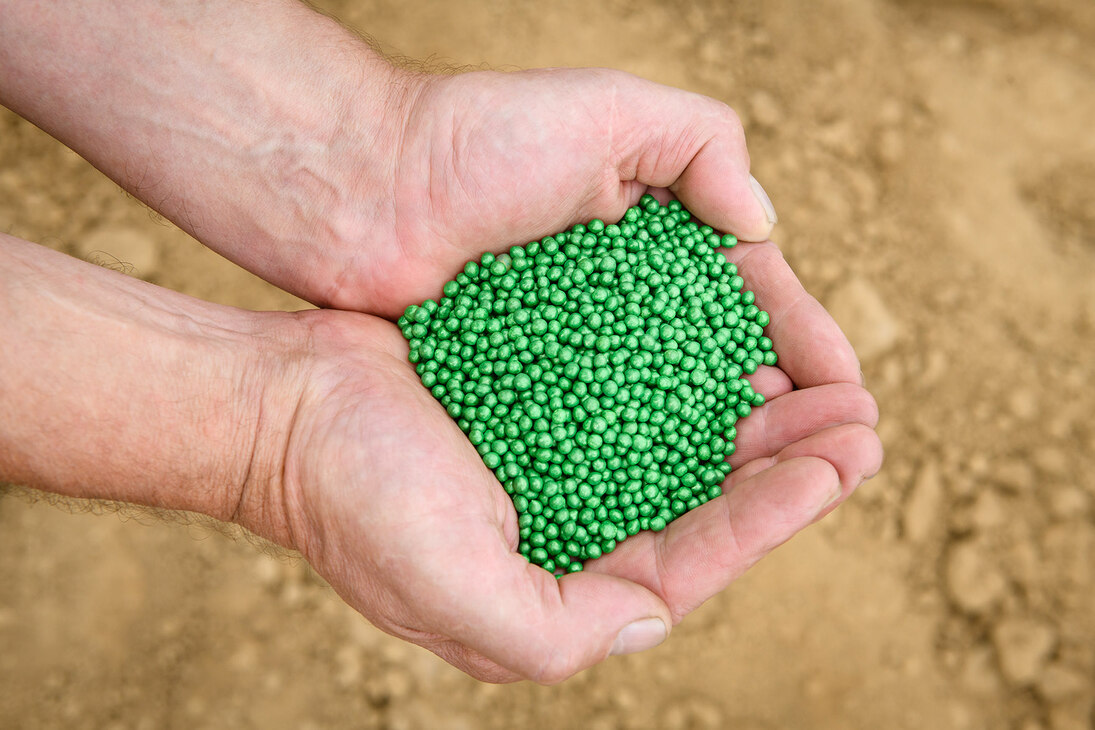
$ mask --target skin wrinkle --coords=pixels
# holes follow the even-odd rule
[[[719,506],[720,513],[724,515],[726,530],[721,533],[729,540],[729,547],[721,551],[707,549],[702,552],[709,557],[705,562],[706,565],[717,565],[721,573],[735,563],[724,563],[720,558],[724,555],[739,557],[744,554],[738,539],[738,533],[733,524],[735,515],[729,506],[729,501],[724,499],[723,506]],[[689,613],[709,598],[709,596],[702,597],[699,601],[693,600],[683,604],[683,598],[677,596],[671,597],[667,596],[667,601],[672,608],[675,624],[680,622]],[[700,532],[701,540],[706,547],[714,540],[703,536]],[[669,546],[668,536],[663,542],[667,551]],[[685,539],[691,537],[694,544],[696,535],[686,535]]]
[[[299,420],[302,412],[304,394],[302,390],[298,395],[296,404],[288,421],[282,454],[281,467],[273,490],[268,487],[263,491],[266,496],[273,492],[275,497],[274,504],[276,513],[275,524],[284,524],[287,531],[288,544],[306,555],[311,555],[308,543],[303,537],[307,533],[301,521],[307,521],[307,512],[301,509],[294,509],[294,505],[303,505],[305,502],[301,496],[302,488],[291,478],[293,461],[289,456],[295,452],[293,447],[297,437]]]
[[[639,169],[641,162],[641,156],[636,156],[631,147],[638,146],[634,140],[617,132],[618,120],[621,115],[619,100],[620,88],[620,83],[614,80],[610,87],[613,95],[612,102],[612,113],[610,117],[612,121],[611,157],[608,158],[616,169],[615,177],[619,179],[636,180],[640,177]],[[639,129],[637,133],[646,133],[646,129]]]
[[[428,634],[402,626],[402,630],[410,637],[427,636],[432,644],[450,645],[456,647],[458,655],[469,658],[476,657],[476,663],[492,666],[497,670],[500,665],[474,650],[456,640],[449,640],[439,634]],[[468,623],[459,613],[448,620],[450,627],[450,633],[459,634],[468,629],[473,636],[478,630],[478,622]],[[534,581],[539,580],[522,572],[521,576],[526,576]],[[451,601],[445,604],[455,607],[459,603]],[[453,630],[453,626],[458,626],[463,630]],[[537,632],[535,636],[541,636],[545,632]],[[508,674],[513,674],[507,669],[502,670]],[[542,607],[544,602],[539,602],[538,606]],[[413,605],[413,596],[411,596],[411,605]],[[518,678],[514,674],[512,678]]]
[[[548,651],[533,677],[537,682],[557,683],[571,675],[581,664],[580,659],[585,647],[578,645],[570,645],[571,654],[563,654],[559,652],[560,643],[552,640],[547,642]],[[568,602],[566,595],[568,586],[573,584],[538,574],[535,567],[530,565],[526,567],[526,574],[534,583],[539,599],[535,604],[541,613],[548,608],[554,615],[568,611],[572,613],[577,609]],[[542,615],[537,625],[551,625],[550,614],[546,616]],[[537,636],[546,637],[550,635],[550,631],[533,632]]]
[[[653,548],[651,555],[653,563],[653,570],[646,573],[654,578],[654,586],[643,585],[661,599],[670,610],[671,621],[675,626],[684,616],[676,611],[675,603],[666,587],[668,582],[669,573],[667,569],[666,555],[668,548],[669,537],[671,533],[667,531],[659,535],[652,535],[651,540]]]
[[[559,660],[559,646],[554,642],[548,642],[547,651],[534,652],[542,657],[536,668],[530,675],[534,682],[551,684],[562,673],[554,666]],[[534,625],[530,625],[531,633],[538,637],[544,637],[544,632],[533,629]],[[537,625],[543,625],[545,621],[541,619]],[[542,599],[537,605],[543,607]],[[542,586],[537,592],[543,593]]]
[[[665,149],[661,145],[649,146],[643,145],[642,150],[635,161],[634,167],[636,179],[648,180],[650,184],[666,188],[666,181],[662,179],[662,176],[657,174],[662,166],[663,158],[669,157],[673,160],[680,151],[676,149]],[[684,144],[683,134],[679,137],[674,137],[674,145],[690,148],[690,144]]]
[[[771,435],[768,429],[768,413],[769,409],[761,407],[753,411],[750,415],[750,420],[755,419],[759,419],[762,423],[758,425],[754,421],[748,425],[764,435],[762,453],[771,453]]]
[[[727,483],[728,491],[733,490],[740,483],[749,479],[779,463],[778,455],[772,455],[772,456],[757,458],[750,461],[739,468],[731,472]]]
[[[242,507],[249,496],[249,491],[252,487],[252,480],[255,466],[259,440],[260,424],[264,421],[265,405],[265,398],[260,395],[258,402],[258,408],[256,426],[253,430],[250,447],[247,451],[248,455],[246,469],[242,479],[238,497],[228,513],[230,516],[227,521],[238,522],[242,519]],[[242,374],[237,381],[237,391],[244,391]]]
[[[470,164],[474,161],[474,155],[461,156],[462,147],[470,146],[468,135],[460,126],[453,109],[450,121],[450,127],[453,131],[449,138],[448,154],[445,159],[445,164],[440,166],[446,176],[455,181],[464,198],[464,204],[460,206],[464,212],[474,209],[480,228],[489,228],[483,225],[485,219],[482,211],[476,202],[486,198],[481,188],[481,184],[477,184],[477,190],[469,190],[467,176],[459,174],[459,170]],[[444,206],[448,212],[452,205],[450,199]],[[473,182],[477,177],[473,174],[470,176]],[[437,217],[442,220],[447,217],[443,215]],[[433,189],[431,185],[431,202]]]
[[[396,247],[391,258],[397,260],[413,261],[415,257],[412,245],[407,241],[408,233],[406,226],[402,224],[401,203],[402,197],[399,193],[404,187],[403,181],[405,160],[411,159],[406,150],[407,122],[400,125],[400,131],[397,137],[396,149],[398,153],[394,156],[393,179],[393,189],[396,193],[391,196],[392,219],[394,223],[391,239],[391,243]],[[372,295],[376,295],[377,284],[372,281],[367,281],[366,286]],[[413,119],[416,113],[414,106],[407,115],[407,120]],[[342,281],[346,275],[344,271],[338,275],[337,280]]]
[[[726,534],[732,546],[728,553],[734,555],[745,558],[744,564],[739,562],[727,564],[717,560],[721,553],[712,552],[721,571],[731,568],[735,574],[740,575],[746,571],[774,546],[764,545],[759,553],[753,554],[746,551],[740,540],[740,531],[736,526],[737,521],[743,518],[739,511],[730,509],[728,500],[724,510],[727,530]]]
[[[437,134],[432,127],[428,130],[426,159],[430,160],[429,169],[425,172],[426,184],[425,198],[426,206],[426,231],[419,231],[410,235],[409,240],[400,238],[400,246],[407,256],[414,258],[423,258],[436,266],[442,264],[445,258],[441,248],[460,250],[460,242],[452,240],[443,230],[443,223],[446,219],[440,201],[449,195],[433,171],[437,169],[452,169],[451,156],[454,152],[456,130],[454,116],[449,116],[447,132],[441,132],[442,139],[448,138],[447,153],[441,160],[436,160],[437,154],[434,140]],[[432,245],[421,248],[420,241],[425,239],[430,240]],[[456,182],[462,186],[462,181],[454,175]],[[425,98],[426,94],[422,94],[419,99]],[[416,247],[422,249],[416,253]],[[420,226],[422,221],[415,221]],[[408,229],[399,228],[402,232]]]
[[[619,113],[619,106],[618,101],[619,91],[618,84],[614,83],[610,85],[608,96],[607,125],[603,130],[605,137],[604,143],[606,148],[602,158],[610,172],[610,177],[615,180],[621,180],[626,181],[635,179],[633,173],[629,176],[623,172],[623,162],[624,156],[616,149],[616,133],[617,117]],[[591,121],[596,125],[596,117],[590,112]]]
[[[493,661],[474,649],[452,640],[437,643],[438,656],[447,657],[446,661],[451,661],[468,672],[486,682],[499,683],[510,683],[524,679],[525,677]]]
[[[387,201],[388,218],[391,222],[391,235],[380,240],[396,249],[388,255],[393,261],[410,260],[413,247],[405,240],[406,232],[400,207],[403,171],[406,161],[412,159],[407,147],[408,126],[419,114],[419,109],[426,86],[424,76],[410,72],[399,73],[393,68],[388,68],[388,80],[381,84],[389,91],[382,116],[388,122],[381,127],[392,133],[390,142],[383,139],[379,131],[370,149],[374,151],[390,149],[386,163],[378,163],[377,167],[383,168],[395,194],[388,196],[379,196]],[[348,259],[343,266],[335,268],[329,284],[319,290],[324,292],[318,303],[351,309],[371,310],[378,295],[379,284],[375,279],[361,278],[359,271],[384,270],[388,269],[388,260],[381,267],[360,263],[367,258],[374,262],[382,259],[371,252],[374,247],[366,245],[367,241],[357,239],[360,234],[348,236],[339,230],[335,234],[336,244]],[[344,100],[342,117],[337,129],[353,128],[352,120],[355,107],[348,95]],[[364,302],[355,301],[355,296],[360,296],[356,290],[348,292],[349,282],[357,279],[366,293]],[[379,228],[385,217],[378,208],[375,215],[379,219],[364,227],[362,233]],[[366,65],[361,64],[359,81],[362,88],[367,88],[366,80],[370,72]],[[341,206],[354,207],[354,201],[340,201]]]
[[[581,666],[581,649],[576,645],[564,642],[551,642],[536,672],[530,675],[532,679],[538,683],[550,686],[556,685],[565,680],[574,673],[576,667]]]
[[[747,455],[754,452],[765,454],[772,453],[772,439],[769,430],[769,409],[778,407],[778,399],[767,401],[764,407],[754,409],[743,426],[735,442],[736,448],[734,453],[728,460],[735,468],[739,468],[742,463],[748,463]],[[762,435],[760,447],[750,444],[750,440],[744,433],[755,433]]]
[[[295,401],[292,411],[284,425],[284,437],[275,453],[280,455],[280,462],[274,471],[278,476],[274,485],[275,533],[283,524],[290,546],[311,558],[308,542],[302,536],[308,533],[304,528],[309,519],[302,494],[304,490],[292,476],[300,472],[296,457],[301,452],[294,446],[300,438],[300,425],[308,390],[306,378],[301,378],[303,385],[295,389]],[[309,356],[314,359],[319,353],[316,325],[301,314],[293,315],[293,322],[301,322],[303,326],[294,328],[305,336],[301,344],[302,362]],[[268,487],[266,493],[272,492]]]
[[[602,144],[603,148],[600,158],[603,162],[602,179],[600,183],[591,180],[584,204],[578,210],[610,210],[614,213],[624,204],[631,204],[632,190],[635,180],[634,168],[629,172],[624,169],[625,158],[617,147],[616,131],[619,112],[619,85],[613,82],[609,89],[607,104],[606,125],[599,126],[600,115],[591,108],[586,108],[590,126],[601,130],[604,139]],[[645,190],[645,184],[639,184]]]
[[[717,132],[712,132],[706,135],[698,135],[689,129],[690,135],[686,144],[683,134],[676,138],[677,149],[663,143],[660,147],[663,156],[667,147],[671,149],[670,159],[679,159],[686,156],[687,160],[681,174],[671,181],[667,180],[663,185],[675,193],[680,190],[681,179],[703,154],[718,141]],[[695,150],[689,156],[684,150]],[[653,169],[650,176],[653,178]]]

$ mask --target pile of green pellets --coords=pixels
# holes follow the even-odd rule
[[[718,248],[732,248],[738,241],[696,221],[676,200],[664,205],[648,194],[615,225],[597,219],[497,255],[486,253],[443,286],[443,298],[408,307],[398,323],[410,345],[409,357],[422,381],[461,428],[512,499],[518,518],[521,555],[555,574],[580,571],[584,562],[612,551],[620,541],[643,530],[663,530],[672,520],[720,495],[735,448],[736,423],[765,401],[745,379],[761,365],[777,364],[772,342],[763,332],[770,319]]]

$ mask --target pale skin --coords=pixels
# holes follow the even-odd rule
[[[296,3],[264,2],[38,4],[0,1],[0,102],[41,126],[207,245],[270,281],[328,309],[298,313],[256,313],[208,304],[0,234],[0,341],[14,343],[0,360],[0,478],[65,495],[114,499],[209,514],[301,552],[351,606],[385,631],[422,645],[480,680],[558,682],[614,654],[643,650],[663,641],[669,629],[774,548],[833,509],[882,463],[875,402],[862,387],[856,356],[832,319],[803,289],[769,238],[775,216],[751,182],[744,138],[735,114],[722,103],[611,71],[586,69],[431,76],[395,68],[340,25]],[[559,581],[517,554],[516,515],[504,492],[457,427],[417,380],[394,320],[408,304],[434,295],[464,261],[594,218],[616,219],[646,191],[676,196],[705,221],[748,241],[729,252],[767,312],[781,363],[752,377],[769,401],[741,424],[726,493],[656,533],[643,533]]]

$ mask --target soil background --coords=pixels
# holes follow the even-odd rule
[[[203,524],[35,499],[14,488],[0,493],[0,728],[742,728],[993,728],[1077,730],[1095,728],[1095,399],[1090,383],[1095,347],[1095,8],[1091,0],[820,0],[816,2],[429,0],[329,1],[321,6],[377,39],[386,52],[469,67],[608,65],[722,99],[741,112],[757,174],[781,212],[776,237],[806,286],[834,312],[863,357],[867,383],[880,402],[887,461],[882,473],[832,516],[794,539],[680,625],[666,644],[642,655],[613,659],[556,687],[479,685],[426,652],[383,635],[341,603],[305,565]],[[0,113],[0,229],[205,299],[258,309],[300,308],[302,303],[235,268],[154,215],[65,148],[8,112]]]

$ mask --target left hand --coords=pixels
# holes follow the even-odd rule
[[[247,528],[301,552],[347,602],[382,629],[427,648],[477,678],[492,681],[532,680],[554,684],[610,655],[650,648],[687,614],[725,588],[765,554],[832,509],[880,466],[882,448],[873,429],[878,413],[872,397],[859,386],[856,358],[831,319],[803,290],[772,244],[741,244],[730,253],[773,317],[769,328],[781,351],[779,368],[761,368],[751,380],[768,401],[740,423],[732,473],[720,497],[683,516],[660,533],[644,532],[623,541],[613,552],[558,580],[517,553],[516,513],[504,490],[444,409],[419,382],[397,327],[377,317],[329,310],[301,313],[307,356],[292,361],[288,377],[274,376],[269,382],[297,384],[279,397],[267,392],[263,433],[276,435],[255,450],[270,460],[252,464],[246,473],[265,477],[244,488],[238,518]],[[637,636],[624,633],[626,626],[652,619]]]

